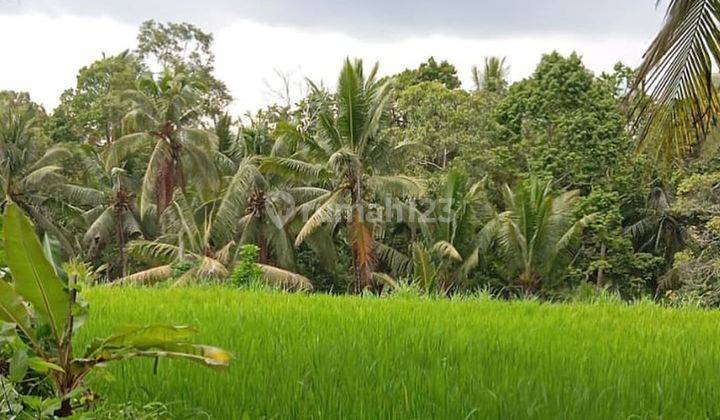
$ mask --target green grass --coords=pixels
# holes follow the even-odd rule
[[[168,322],[200,326],[200,342],[226,347],[237,357],[228,372],[218,373],[185,361],[162,361],[155,376],[149,359],[111,365],[114,381],[95,380],[99,392],[112,401],[182,401],[185,406],[201,409],[220,419],[248,418],[441,418],[445,419],[484,418],[602,419],[625,418],[703,418],[720,416],[720,313],[686,309],[673,311],[646,304],[630,307],[618,304],[582,305],[551,305],[529,302],[415,300],[293,295],[213,289],[92,289],[86,294],[91,303],[91,316],[78,341],[109,333],[112,326],[130,323]]]

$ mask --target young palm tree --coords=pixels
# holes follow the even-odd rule
[[[659,187],[654,187],[645,208],[641,213],[643,217],[635,223],[628,227],[627,231],[631,233],[636,243],[636,248],[642,252],[651,252],[665,257],[666,261],[672,261],[674,254],[682,249],[685,243],[682,222],[676,218],[671,205],[671,199],[666,191]]]
[[[406,276],[414,278],[425,291],[447,293],[452,289],[464,286],[469,272],[479,264],[479,250],[476,243],[477,229],[481,221],[488,216],[490,210],[484,193],[483,182],[469,184],[467,174],[457,169],[451,169],[445,177],[440,196],[432,214],[432,220],[422,221],[417,227],[421,229],[422,240],[410,243],[408,256],[395,250],[384,244],[378,244],[378,258],[386,263],[396,276]]]
[[[481,72],[477,66],[473,66],[471,70],[474,84],[477,91],[484,91],[499,94],[506,91],[508,84],[507,80],[509,68],[506,64],[506,57],[496,57],[486,57],[483,70]]]
[[[193,206],[182,193],[178,192],[175,199],[163,214],[162,221],[165,234],[155,241],[137,240],[130,243],[128,247],[130,253],[139,257],[150,258],[161,262],[159,266],[127,276],[119,281],[125,283],[150,283],[164,280],[173,276],[173,262],[189,262],[190,266],[176,281],[176,285],[184,284],[196,278],[227,278],[241,249],[238,243],[230,237],[227,241],[218,240],[218,225],[223,225],[218,221],[227,216],[220,212],[227,195],[218,203],[203,203]],[[270,283],[294,289],[312,289],[310,280],[298,274],[268,264],[260,263],[265,279]]]
[[[486,224],[480,233],[480,250],[486,250],[494,242],[502,254],[507,265],[508,274],[525,294],[531,294],[541,287],[543,282],[550,280],[563,253],[567,252],[572,242],[592,220],[593,215],[586,215],[578,220],[574,214],[574,207],[578,199],[578,190],[554,194],[551,182],[542,182],[533,178],[512,191],[507,185],[504,192],[505,211],[498,214]]]
[[[42,123],[39,109],[17,101],[10,100],[0,103],[0,187],[4,202],[9,199],[18,204],[33,220],[39,227],[56,238],[67,255],[74,255],[75,249],[68,235],[60,224],[53,222],[54,218],[49,212],[55,190],[68,182],[62,174],[62,164],[72,156],[71,150],[61,145],[48,147],[48,141],[42,136]]]
[[[639,131],[642,148],[655,148],[654,153],[669,160],[680,157],[689,152],[700,142],[704,141],[714,127],[720,107],[717,89],[713,77],[714,68],[720,66],[720,0],[669,0],[665,22],[663,27],[645,54],[643,62],[638,70],[634,90],[638,104],[635,108],[635,124]]]
[[[386,198],[402,196],[419,195],[422,191],[422,185],[412,178],[403,176],[381,175],[392,151],[392,145],[378,135],[388,103],[391,81],[376,81],[378,67],[377,63],[366,76],[364,72],[362,61],[346,59],[339,78],[334,103],[319,114],[320,135],[315,139],[305,139],[308,155],[322,164],[330,179],[330,190],[312,202],[317,208],[298,233],[295,243],[297,247],[324,225],[331,224],[336,221],[343,205],[350,204],[349,214],[343,218],[352,250],[356,291],[374,287],[373,274],[376,262],[374,232],[374,224],[367,217],[372,204],[382,203]],[[313,90],[320,96],[321,89],[312,84]]]
[[[154,207],[159,216],[172,201],[176,188],[184,190],[189,179],[200,190],[208,191],[217,188],[219,180],[215,159],[218,152],[217,138],[210,132],[189,127],[197,122],[200,96],[198,90],[182,75],[175,75],[165,72],[156,80],[150,75],[143,76],[137,90],[124,92],[132,107],[123,120],[123,131],[127,134],[107,146],[106,166],[108,171],[115,167],[120,167],[127,158],[149,152],[149,156],[140,194],[140,208],[143,218]]]

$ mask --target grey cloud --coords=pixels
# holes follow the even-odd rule
[[[0,14],[32,12],[89,16],[107,16],[134,24],[150,19],[193,22],[211,30],[216,29],[240,19],[317,31],[336,31],[367,39],[382,39],[432,34],[456,35],[466,37],[496,37],[553,33],[593,36],[645,36],[656,31],[663,14],[654,8],[655,0],[564,0],[546,1],[524,0],[450,0],[443,1],[421,0],[233,0],[51,0],[0,0]]]

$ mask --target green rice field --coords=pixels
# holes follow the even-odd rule
[[[493,419],[536,418],[540,419],[715,418],[720,417],[720,313],[690,309],[668,309],[649,304],[546,304],[535,302],[509,302],[475,299],[458,300],[390,299],[238,291],[224,288],[170,289],[94,288],[85,293],[91,304],[91,316],[78,338],[80,346],[92,337],[108,335],[115,325],[162,322],[198,326],[201,330],[198,341],[232,350],[236,358],[228,371],[216,372],[185,361],[161,360],[155,375],[152,360],[138,360],[109,366],[112,379],[96,377],[93,381],[99,393],[110,401],[173,402],[207,413],[218,419],[258,418],[377,419]]]

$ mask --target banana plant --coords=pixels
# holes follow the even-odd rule
[[[45,376],[51,384],[56,398],[61,404],[54,414],[63,418],[74,414],[73,398],[83,387],[85,378],[94,368],[107,362],[139,357],[159,358],[164,357],[191,360],[212,368],[226,368],[231,360],[231,355],[226,351],[216,347],[194,344],[189,340],[198,332],[192,327],[163,325],[129,326],[119,329],[107,338],[94,340],[81,355],[77,356],[72,344],[73,333],[80,327],[87,310],[78,299],[78,290],[75,286],[72,277],[64,281],[61,271],[48,259],[30,221],[14,202],[7,202],[4,218],[4,236],[7,262],[12,278],[11,282],[0,280],[0,320],[11,327],[9,335],[3,335],[2,339],[14,349],[14,355],[10,361],[10,370],[16,380],[24,378],[29,369]]]

